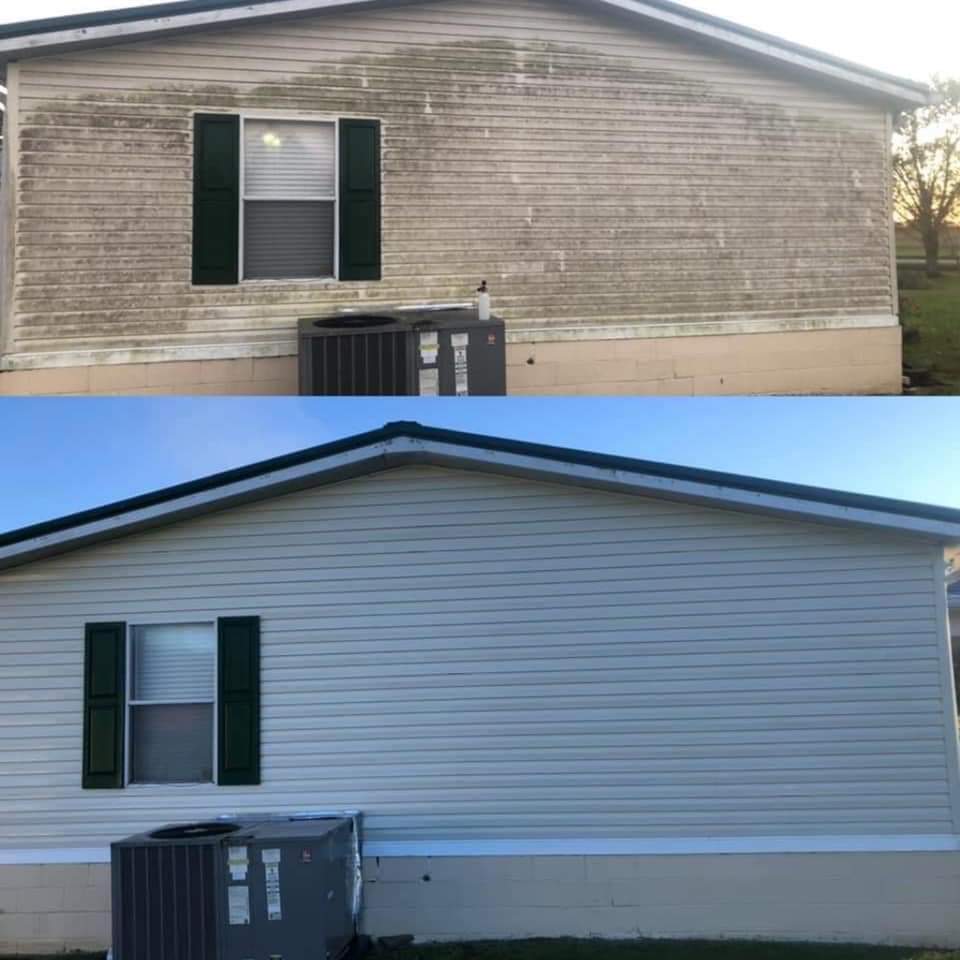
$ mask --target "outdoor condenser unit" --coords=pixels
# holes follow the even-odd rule
[[[433,396],[502,396],[506,394],[505,333],[502,320],[480,321],[476,307],[441,308],[379,311],[375,313],[343,313],[325,317],[304,319],[299,322],[299,364],[300,394],[311,396],[395,396],[410,395]]]
[[[297,819],[279,818],[169,826],[111,844],[112,874],[113,960],[266,960],[275,956],[287,960],[336,960],[348,950],[354,938],[359,892],[359,850],[354,819]]]

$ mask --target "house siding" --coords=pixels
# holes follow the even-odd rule
[[[896,312],[889,228],[888,118],[884,109],[814,81],[662,31],[563,2],[423,2],[394,8],[312,15],[24,61],[16,65],[20,128],[13,176],[17,207],[16,260],[5,365],[10,368],[156,360],[285,356],[295,352],[295,319],[345,304],[467,299],[482,276],[489,280],[513,343],[561,335],[589,339],[596,327],[654,325],[673,337],[690,325],[715,334],[891,323]],[[384,279],[378,283],[252,282],[233,287],[190,287],[192,113],[198,109],[376,117],[383,119]],[[896,377],[883,373],[875,382],[889,387]]]
[[[946,735],[944,622],[938,612],[935,549],[917,540],[484,475],[411,467],[229,510],[0,573],[0,719],[0,849],[93,848],[157,823],[248,811],[347,808],[365,811],[365,842],[789,837],[901,837],[955,834],[956,735]],[[80,789],[83,625],[86,621],[179,621],[245,613],[262,617],[262,787],[134,786],[120,792]]]

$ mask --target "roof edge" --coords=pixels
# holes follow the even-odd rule
[[[189,29],[193,27],[333,9],[342,7],[383,5],[389,0],[181,0],[120,9],[0,25],[0,62],[25,56],[47,54],[75,46],[92,46]],[[931,90],[926,84],[870,68],[668,0],[587,0],[594,3],[705,36],[726,45],[744,48],[755,54],[806,70],[825,74],[844,83],[864,88],[903,107],[923,106],[931,102]]]
[[[859,526],[873,527],[947,543],[960,543],[960,510],[623,457],[441,429],[400,421],[378,429],[12,531],[0,536],[0,568],[13,566],[108,539],[215,510],[412,463],[425,463],[513,474],[736,509]]]

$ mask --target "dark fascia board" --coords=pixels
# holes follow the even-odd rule
[[[15,38],[36,34],[47,33],[126,23],[144,19],[164,18],[195,12],[201,12],[245,6],[253,7],[269,4],[273,0],[179,0],[175,2],[140,5],[117,9],[0,24],[0,39]]]
[[[409,454],[382,454],[377,445],[402,438],[443,445],[454,452],[445,461],[454,465],[456,449],[471,454],[486,452],[522,457],[548,465],[562,480],[564,467],[597,468],[628,479],[632,476],[699,485],[719,491],[715,499],[723,507],[724,492],[772,497],[801,504],[809,504],[811,516],[828,507],[886,518],[888,527],[898,529],[898,517],[903,521],[904,533],[918,535],[907,523],[921,521],[931,527],[926,537],[949,542],[960,542],[960,510],[682,466],[423,426],[415,422],[399,421],[368,432],[41,523],[0,534],[0,549],[23,547],[25,555],[18,562],[29,562],[30,545],[70,531],[179,501],[313,463],[322,469],[324,462],[355,451],[363,455],[348,465],[333,468],[318,481],[316,471],[309,478],[286,486],[285,491],[330,482],[418,461]],[[247,493],[217,501],[214,496],[194,510],[179,513],[178,518],[225,507],[253,498]],[[84,544],[74,541],[70,547],[43,547],[39,554],[47,555]],[[108,534],[93,533],[86,542],[111,538]],[[272,487],[263,496],[285,492]],[[464,469],[478,465],[465,458]],[[739,509],[750,509],[749,504],[740,504]],[[571,482],[578,483],[571,471]]]
[[[772,57],[783,63],[786,58],[795,57],[801,69],[817,69],[817,65],[842,71],[851,83],[864,86],[900,107],[916,107],[930,102],[931,92],[928,85],[880,71],[667,0],[579,0],[590,5],[618,9],[629,14],[644,16],[644,10],[655,11],[674,21],[674,26],[682,30],[685,24],[694,24],[715,32],[715,39],[726,45],[740,41],[751,44],[760,56]],[[170,18],[243,8],[249,11],[248,19],[272,16],[270,6],[277,0],[181,0],[119,9],[0,25],[0,62],[46,52],[36,40],[46,34],[74,32],[78,34],[71,43],[97,42],[93,39],[85,41],[83,32],[100,28],[153,20],[158,33],[190,28],[167,24]],[[2,51],[3,41],[24,39],[23,46]],[[32,51],[29,38],[33,38],[37,48]],[[382,5],[372,0],[367,6]],[[336,8],[335,3],[325,6]]]

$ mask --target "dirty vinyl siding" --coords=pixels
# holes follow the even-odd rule
[[[514,331],[549,326],[682,322],[889,317],[894,313],[890,257],[886,117],[880,108],[859,104],[846,95],[654,30],[559,2],[427,1],[397,8],[315,15],[21,62],[15,68],[22,129],[18,145],[16,275],[12,346],[20,365],[92,361],[288,354],[295,352],[295,318],[356,301],[463,300],[485,276],[494,287],[497,308]],[[233,288],[190,287],[192,112],[197,111],[280,111],[383,119],[383,281],[378,283],[249,282]]]
[[[406,468],[192,520],[0,574],[0,807],[0,846],[94,845],[159,822],[243,811],[360,808],[367,814],[367,839],[622,838],[925,834],[952,834],[941,664],[931,547],[883,536],[442,469]],[[87,621],[194,621],[219,614],[262,617],[262,787],[138,786],[113,792],[80,790],[83,624]]]

